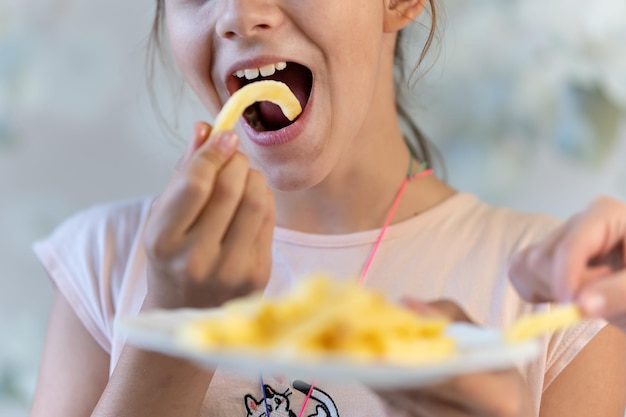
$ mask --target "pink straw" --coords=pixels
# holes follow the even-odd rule
[[[383,227],[370,254],[363,270],[359,279],[359,285],[363,284],[365,277],[373,261],[375,255],[380,245],[385,233],[388,228],[391,221],[406,187],[411,179],[409,178],[405,178],[401,185],[396,197],[384,223]]]
[[[308,392],[306,397],[304,401],[301,409],[298,415],[298,417],[302,417],[306,408],[308,402],[312,394],[313,389],[316,383],[316,380],[313,380],[313,381]]]

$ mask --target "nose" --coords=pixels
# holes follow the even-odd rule
[[[282,22],[284,17],[279,7],[271,0],[225,0],[226,5],[223,12],[217,21],[216,28],[217,35],[224,39],[243,38],[250,38],[263,35],[278,27]]]

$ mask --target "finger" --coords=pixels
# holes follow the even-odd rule
[[[256,244],[258,236],[269,212],[271,203],[267,191],[267,187],[261,173],[255,170],[249,170],[246,187],[235,215],[228,229],[222,242],[222,260],[221,267],[225,274],[235,280],[247,278],[251,278],[251,274],[245,273],[252,268],[256,268]],[[242,255],[246,257],[245,261],[240,260]]]
[[[162,232],[168,234],[185,234],[195,222],[211,196],[217,177],[219,173],[235,153],[238,142],[236,135],[231,132],[222,132],[204,142],[185,164],[176,173],[155,205],[155,209],[159,212]],[[199,142],[203,138],[197,138]]]
[[[583,256],[570,255],[579,261],[578,268],[585,268],[576,275],[570,275],[576,279],[564,280],[562,277],[558,279],[560,265],[571,260],[563,260],[569,251],[568,240],[574,240],[578,234],[584,237],[585,231],[580,228],[582,214],[571,219],[565,226],[560,228],[545,241],[539,244],[530,246],[513,257],[509,272],[512,283],[522,298],[530,302],[569,301],[579,288],[593,280],[602,278],[612,271],[605,265],[609,265],[614,270],[623,266],[624,252],[623,245],[619,245],[605,256],[593,260],[585,265],[586,260]],[[597,224],[594,230],[598,230]]]
[[[401,304],[412,310],[417,314],[427,317],[436,318],[441,317],[452,321],[474,323],[474,322],[464,310],[453,301],[449,300],[439,300],[427,302],[418,300],[410,297],[405,297],[400,300]]]
[[[602,279],[611,275],[615,272],[610,266],[606,265],[598,265],[600,266],[591,267],[587,268],[577,282],[578,288],[574,292],[576,297],[581,289],[593,282]]]
[[[626,235],[625,240],[618,243],[611,251],[604,255],[595,258],[591,260],[588,264],[588,266],[593,267],[604,267],[614,272],[625,269],[626,253]]]
[[[558,299],[567,300],[572,298],[577,288],[580,288],[579,280],[588,266],[595,258],[604,256],[610,252],[626,238],[626,206],[612,199],[604,198],[596,200],[584,215],[570,229],[555,253],[555,269],[554,274],[557,284],[556,288]]]
[[[456,302],[449,300],[437,300],[428,303],[429,305],[440,313],[447,317],[451,320],[456,322],[460,322],[475,323],[470,317]]]
[[[200,215],[194,229],[190,234],[190,243],[199,248],[221,246],[227,232],[236,214],[243,197],[247,182],[248,175],[250,171],[247,156],[237,152],[223,167],[214,183],[213,190]]]
[[[175,178],[183,174],[184,168],[191,157],[208,138],[211,131],[211,126],[205,122],[199,121],[194,124],[192,131],[192,137],[188,144],[185,152],[177,162],[174,169],[174,174],[169,182],[171,184]]]
[[[276,223],[276,210],[274,196],[272,191],[269,187],[265,187],[265,192],[267,196],[268,205],[268,209],[261,228],[257,236],[255,247],[260,248],[270,248],[270,252],[273,241],[273,236]]]
[[[560,301],[570,301],[582,284],[581,280],[585,275],[588,263],[595,257],[599,255],[603,244],[599,231],[602,225],[598,223],[595,218],[588,220],[584,220],[570,229],[555,252],[554,258],[554,272],[555,298]]]
[[[626,259],[626,245],[622,241],[608,253],[599,257],[594,258],[588,263],[588,267],[580,281],[579,288],[576,295],[580,292],[580,288],[583,288],[591,284],[592,282],[603,279],[621,271],[625,270],[624,260]]]
[[[262,174],[255,170],[249,170],[244,192],[235,216],[223,240],[223,246],[225,250],[229,250],[235,246],[244,251],[252,247],[261,226],[269,209],[269,204],[265,181]]]
[[[265,281],[269,276],[271,272],[272,260],[272,252],[273,238],[276,222],[276,216],[275,203],[273,193],[267,186],[266,188],[266,192],[269,203],[269,207],[258,234],[254,246],[254,255],[257,262],[256,266],[259,279]],[[259,282],[259,284],[265,284],[265,282]]]
[[[201,121],[194,123],[192,139],[188,145],[185,153],[178,163],[176,168],[182,166],[190,160],[193,155],[208,138],[211,132],[212,128],[208,123]]]
[[[451,300],[438,300],[427,302],[420,301],[414,298],[406,297],[401,300],[402,304],[419,314],[428,317],[443,317],[452,321],[474,323],[474,322],[466,312],[455,302]]]
[[[553,301],[555,297],[554,291],[553,266],[553,254],[558,243],[566,232],[566,225],[555,230],[545,239],[537,244],[531,245],[525,248],[512,257],[509,269],[509,276],[512,284],[521,297],[527,301],[536,302],[540,302]]]
[[[448,318],[445,314],[440,311],[435,307],[431,305],[427,302],[423,301],[410,297],[404,297],[400,300],[400,304],[416,313],[416,314],[424,317],[433,318]]]
[[[591,317],[603,317],[610,320],[617,320],[618,318],[626,316],[626,271],[621,271],[611,276],[592,282],[583,288],[577,301],[579,305],[585,314]]]

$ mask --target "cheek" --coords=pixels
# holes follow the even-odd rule
[[[319,33],[323,43],[329,69],[332,76],[332,90],[343,96],[355,97],[356,103],[351,104],[361,108],[366,107],[374,91],[380,67],[383,16],[379,8],[372,5],[350,9],[344,8],[340,5],[333,6],[336,10],[327,21],[327,30]]]
[[[209,40],[207,35],[203,28],[196,26],[193,21],[178,19],[175,16],[168,18],[168,31],[172,53],[176,63],[185,78],[190,82],[199,75],[203,68],[210,68],[211,62],[211,50]]]
[[[184,79],[212,114],[220,106],[216,102],[217,98],[211,77],[212,59],[212,26],[207,19],[203,19],[200,13],[195,13],[175,10],[167,14],[167,29],[173,58]]]
[[[345,64],[361,65],[374,63],[382,36],[383,15],[380,8],[370,2],[362,7],[351,7],[341,2],[335,2],[332,11],[328,13],[324,31],[320,32],[324,39],[325,44],[330,48],[334,48],[336,58]],[[361,71],[354,71],[357,76]]]

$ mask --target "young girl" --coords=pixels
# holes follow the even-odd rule
[[[264,103],[249,108],[236,131],[210,136],[210,125],[197,122],[189,147],[162,193],[153,199],[98,206],[72,218],[34,248],[57,288],[32,414],[36,416],[291,416],[480,415],[515,416],[622,416],[626,389],[623,352],[626,347],[620,333],[596,320],[545,337],[540,358],[518,372],[488,373],[457,378],[440,387],[381,396],[358,384],[315,384],[264,375],[263,383],[219,370],[210,374],[180,360],[126,346],[113,321],[149,308],[211,307],[259,288],[276,295],[313,271],[327,271],[339,279],[362,279],[364,285],[386,293],[393,301],[406,298],[455,300],[478,324],[505,328],[521,315],[550,308],[523,302],[507,280],[510,256],[554,231],[558,222],[545,216],[517,213],[487,206],[471,195],[456,191],[433,175],[417,175],[420,162],[431,162],[427,146],[415,128],[407,143],[399,123],[394,80],[398,34],[428,7],[435,18],[436,3],[417,0],[157,0],[157,21],[166,23],[173,56],[185,79],[213,117],[232,93],[248,83],[267,78],[283,81],[292,89],[305,109],[296,121],[289,124],[274,106]],[[392,214],[390,227],[382,226]]]

